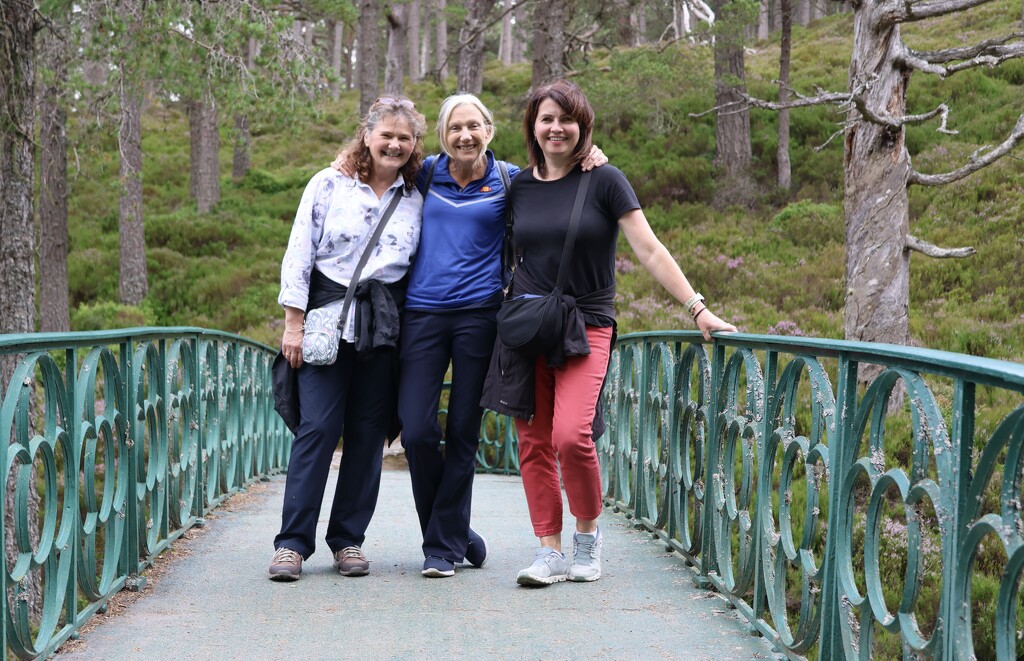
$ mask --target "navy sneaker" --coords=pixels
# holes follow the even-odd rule
[[[486,540],[479,534],[470,528],[469,531],[469,541],[465,555],[465,561],[477,568],[483,567],[487,558],[488,548]]]
[[[428,577],[433,578],[450,577],[455,574],[454,563],[443,558],[434,556],[430,556],[425,559],[423,566],[422,575]]]

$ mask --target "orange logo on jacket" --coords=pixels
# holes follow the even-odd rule
[[[492,190],[490,187],[485,185],[481,187],[480,192],[492,192]]]

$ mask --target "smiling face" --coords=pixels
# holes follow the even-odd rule
[[[561,164],[571,159],[575,148],[580,138],[580,127],[576,120],[565,111],[560,105],[550,98],[545,98],[539,105],[536,119],[533,126],[533,132],[537,143],[543,152],[545,160],[552,164]]]
[[[479,109],[469,103],[456,106],[449,115],[444,138],[447,152],[452,159],[463,165],[470,165],[484,158],[486,149],[493,134],[492,127],[488,124]]]
[[[365,135],[364,142],[370,153],[373,172],[378,175],[397,175],[398,171],[407,163],[413,151],[416,142],[414,132],[408,121],[399,115],[392,115],[381,118],[372,131]]]

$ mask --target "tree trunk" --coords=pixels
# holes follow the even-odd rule
[[[216,102],[208,89],[203,94],[200,100],[189,104],[191,162],[190,193],[196,199],[198,213],[208,213],[220,199],[219,162],[219,134],[217,128],[217,113]]]
[[[428,6],[423,14],[425,19],[423,27],[420,48],[420,66],[419,75],[421,79],[428,74],[430,67],[432,51],[431,44],[431,23],[429,19],[433,14]]]
[[[0,333],[32,333],[35,329],[34,244],[33,209],[34,181],[33,145],[33,114],[35,69],[34,4],[31,0],[3,0],[0,5],[0,59],[4,63],[0,68]],[[38,623],[42,605],[43,586],[40,571],[32,571],[9,593],[15,599],[26,598],[32,622]],[[5,495],[5,553],[7,558],[16,557],[18,550],[14,519],[17,509],[11,471],[7,477]],[[9,354],[0,356],[0,392],[6,397],[12,374],[21,356]],[[38,518],[39,497],[36,489],[30,489],[28,495],[29,538],[39,540]]]
[[[715,164],[723,170],[724,180],[719,183],[715,197],[716,205],[749,204],[755,199],[756,193],[750,173],[752,157],[749,112],[742,104],[741,93],[746,92],[743,43],[742,37],[744,26],[736,24],[726,24],[729,19],[723,16],[723,9],[728,2],[719,0],[713,7],[716,16],[721,17],[715,24],[722,27],[717,33],[714,45],[714,62],[716,106],[723,107],[716,114],[716,151]]]
[[[903,131],[863,121],[854,109],[848,118],[852,123],[846,131],[844,156],[845,166],[846,271],[845,338],[852,340],[905,344],[909,342],[909,253],[905,248],[909,227],[909,211],[907,185],[910,163]],[[852,92],[867,79],[873,81],[865,96],[867,107],[877,113],[900,117],[905,111],[905,98],[908,75],[893,66],[896,57],[905,53],[898,24],[882,30],[880,18],[867,5],[855,12],[853,23],[853,50],[848,80]]]
[[[513,41],[513,12],[509,11],[504,14],[502,21],[502,27],[499,45],[499,59],[503,65],[508,66],[512,64]]]
[[[640,47],[641,41],[637,20],[638,8],[634,7],[629,0],[615,0],[615,5],[618,16],[618,36],[620,43],[630,47]]]
[[[402,4],[393,4],[386,17],[388,27],[385,77],[384,84],[384,94],[393,97],[400,97],[403,92],[404,67],[406,58],[407,22],[407,6]]]
[[[769,12],[771,0],[761,0],[759,8],[759,17],[757,29],[757,39],[762,41],[768,39],[770,33],[769,30]]]
[[[512,42],[512,64],[522,63],[526,61],[526,52],[527,42],[526,40],[528,20],[528,14],[526,6],[518,3],[513,13],[515,14],[515,23],[514,34]]]
[[[442,81],[449,75],[448,56],[447,14],[446,10],[447,4],[446,0],[437,0],[437,16],[435,46],[435,52],[439,77]]]
[[[782,27],[780,41],[779,104],[787,103],[790,80],[792,17],[791,6],[791,0],[781,0]],[[788,109],[779,110],[778,127],[777,168],[777,184],[780,189],[789,191],[791,185],[791,167],[789,150],[790,134],[790,114]]]
[[[797,0],[795,7],[795,16],[794,20],[803,27],[809,26],[811,10],[811,0]]]
[[[340,81],[342,77],[341,70],[343,43],[343,38],[344,22],[332,20],[328,21],[329,51],[329,58],[332,77],[329,83],[329,90],[332,100],[336,102],[340,97]]]
[[[380,53],[379,48],[380,36],[380,4],[375,0],[359,0],[359,13],[357,43],[357,52],[358,82],[360,93],[360,115],[364,116],[378,96],[379,87],[378,78]]]
[[[40,267],[39,288],[40,330],[44,332],[65,332],[70,331],[67,257],[68,253],[67,154],[66,112],[63,105],[63,92],[67,82],[66,45],[60,36],[50,32],[44,37],[43,60],[51,73],[40,94],[40,147],[39,254]]]
[[[235,181],[240,180],[246,176],[251,166],[250,157],[250,149],[251,135],[248,115],[240,113],[235,116],[234,126],[235,130],[232,165],[232,176]],[[255,60],[257,49],[255,38],[250,37],[247,42],[246,65],[251,72],[255,69]]]
[[[142,161],[140,116],[142,103],[141,94],[125,71],[122,62],[120,82],[120,113],[118,135],[120,156],[119,231],[120,235],[119,256],[119,288],[121,303],[138,306],[147,294],[148,288],[142,201],[142,184],[141,173]]]
[[[545,4],[533,4],[533,53],[531,87],[533,89],[564,75],[564,52],[565,36],[563,28],[566,13],[565,0],[551,0]]]
[[[484,47],[484,28],[489,14],[494,5],[494,0],[466,0],[466,16],[463,26],[460,31],[459,41],[462,46],[458,63],[457,76],[457,83],[458,89],[479,95],[482,90]]]
[[[407,22],[408,26],[407,48],[408,56],[408,74],[412,81],[416,82],[422,79],[420,56],[421,21],[420,0],[412,0],[408,6],[408,18]]]

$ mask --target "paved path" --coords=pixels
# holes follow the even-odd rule
[[[517,587],[514,578],[517,570],[531,563],[535,546],[519,477],[477,475],[472,525],[486,536],[492,549],[484,568],[460,567],[451,579],[426,579],[420,575],[422,556],[407,472],[384,471],[380,502],[363,548],[373,563],[368,577],[346,578],[335,573],[325,545],[305,565],[302,579],[292,584],[270,582],[265,575],[279,521],[284,479],[279,477],[217,510],[197,539],[181,541],[185,552],[172,562],[153,589],[74,643],[77,650],[57,656],[58,661],[77,659],[176,659],[246,660],[275,659],[633,659],[735,660],[777,658],[763,639],[748,634],[738,615],[714,594],[693,588],[689,571],[677,555],[669,554],[647,534],[632,529],[624,517],[607,511],[600,520],[605,541],[603,578],[595,583],[563,583],[541,589]],[[328,514],[321,512],[321,544]]]

